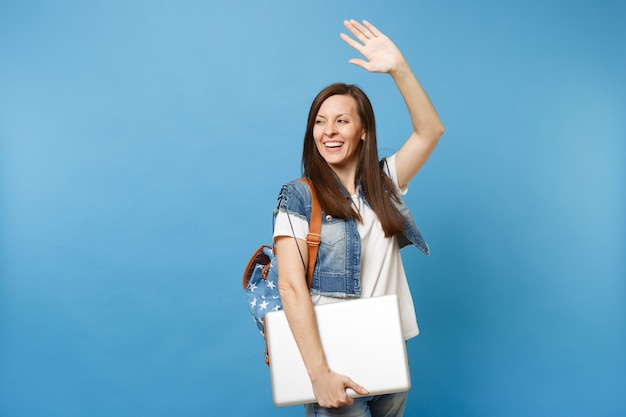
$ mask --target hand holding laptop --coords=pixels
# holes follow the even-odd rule
[[[384,296],[346,301],[316,306],[314,310],[324,353],[318,362],[307,371],[300,351],[292,333],[284,311],[274,311],[266,315],[267,338],[274,403],[279,406],[318,402],[323,407],[334,407],[353,403],[352,397],[402,392],[410,390],[410,377],[406,352],[406,345],[403,337],[397,295]]]
[[[349,390],[359,395],[367,395],[369,391],[355,382],[347,376],[339,374],[328,368],[317,373],[311,376],[312,387],[316,398],[321,407],[330,408],[335,408],[344,405],[352,405],[355,401],[351,398]]]

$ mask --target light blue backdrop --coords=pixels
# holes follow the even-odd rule
[[[396,150],[409,133],[410,121],[389,77],[367,73],[346,63],[356,54],[339,39],[343,18],[369,19],[399,44],[439,110],[447,131],[433,157],[412,184],[407,199],[433,251],[429,258],[409,249],[404,254],[422,334],[409,342],[413,385],[407,416],[626,416],[626,306],[625,143],[626,5],[617,1],[301,1],[116,1],[88,2],[2,1],[0,14],[0,417],[216,416],[301,415],[301,408],[273,408],[261,341],[247,312],[240,284],[241,271],[251,251],[271,237],[271,211],[281,184],[300,175],[300,152],[308,105],[319,89],[336,80],[357,83],[369,94],[376,108],[382,154]]]

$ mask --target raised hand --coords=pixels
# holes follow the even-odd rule
[[[404,99],[412,121],[413,131],[409,138],[396,154],[396,166],[398,185],[402,188],[406,186],[428,159],[444,131],[444,128],[431,102],[400,51],[391,40],[370,23],[364,20],[361,24],[354,20],[344,21],[344,25],[356,39],[342,33],[340,38],[363,55],[366,59],[354,58],[349,60],[350,63],[361,67],[368,71],[387,73],[392,77]]]
[[[344,33],[341,33],[342,40],[362,54],[367,60],[359,58],[354,58],[349,60],[350,63],[361,67],[370,72],[390,73],[399,68],[406,61],[400,51],[392,41],[369,22],[364,20],[362,24],[354,20],[347,20],[343,22],[345,26],[359,42]]]

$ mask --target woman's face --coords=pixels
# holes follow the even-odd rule
[[[358,147],[366,135],[357,112],[357,104],[353,97],[346,95],[333,95],[325,100],[320,107],[314,123],[313,135],[318,151],[331,168],[341,170],[355,166],[358,162]]]

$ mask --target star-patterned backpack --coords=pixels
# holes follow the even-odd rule
[[[278,288],[278,271],[275,247],[263,244],[251,257],[244,271],[243,278],[243,286],[252,317],[256,324],[262,336],[265,337],[265,314],[270,311],[282,310],[282,305]],[[313,273],[320,241],[321,223],[322,212],[312,184],[307,178],[300,179],[307,184],[311,190],[312,206],[309,232],[307,236],[307,245],[309,251],[307,273],[307,287],[311,288]],[[270,364],[266,349],[265,355],[267,364]]]

